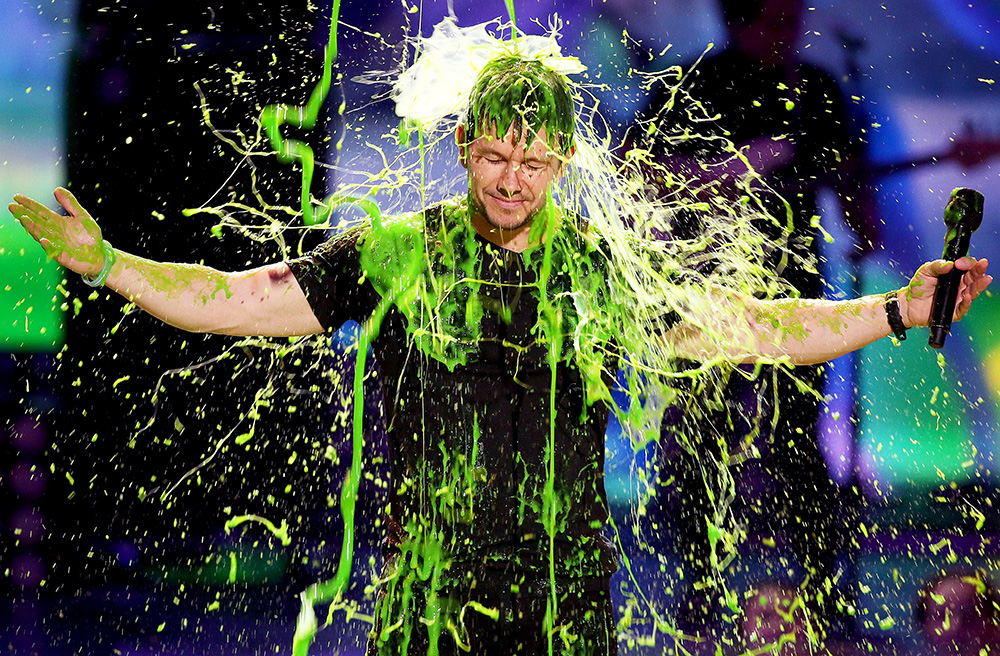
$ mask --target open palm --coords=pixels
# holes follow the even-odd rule
[[[101,271],[104,261],[102,233],[96,222],[80,204],[72,193],[63,188],[56,188],[54,196],[68,214],[64,215],[56,213],[37,201],[19,194],[14,196],[14,202],[8,206],[10,212],[43,248],[48,256],[75,272],[83,274],[95,274]]]

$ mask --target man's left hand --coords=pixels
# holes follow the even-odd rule
[[[973,300],[988,287],[993,280],[992,276],[986,275],[988,260],[966,256],[959,259],[955,262],[940,260],[924,263],[916,272],[907,287],[899,291],[898,300],[902,317],[906,327],[927,326],[930,322],[934,294],[937,287],[939,277],[951,271],[954,266],[965,272],[961,280],[953,317],[953,321],[959,321],[968,311]]]

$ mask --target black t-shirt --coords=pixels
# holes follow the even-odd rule
[[[609,517],[603,481],[604,439],[609,410],[604,404],[585,408],[584,382],[569,356],[550,367],[547,344],[539,327],[539,294],[559,295],[567,284],[556,276],[543,293],[539,288],[538,259],[492,245],[468,229],[476,283],[473,289],[482,308],[478,331],[461,364],[451,366],[425,354],[412,339],[417,331],[426,339],[429,327],[414,325],[395,304],[387,312],[372,347],[379,366],[388,417],[392,477],[387,536],[388,558],[431,536],[443,546],[455,577],[466,571],[497,571],[547,579],[550,561],[548,524],[555,527],[554,558],[557,577],[607,576],[617,568],[616,552],[601,530]],[[380,235],[368,225],[349,230],[289,265],[323,328],[336,329],[350,318],[363,324],[383,300],[372,280],[380,272],[364,270],[362,250]],[[430,261],[438,251],[456,247],[422,235],[418,242],[428,244]],[[426,231],[418,214],[417,230]],[[579,230],[572,225],[559,230]]]

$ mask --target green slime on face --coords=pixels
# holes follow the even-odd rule
[[[534,222],[532,239],[540,245],[524,253],[537,267],[538,337],[546,346],[550,371],[550,431],[546,449],[547,477],[536,493],[548,542],[550,592],[546,616],[549,653],[554,653],[556,634],[567,640],[565,627],[557,627],[555,538],[565,525],[568,502],[555,487],[555,394],[557,364],[571,360],[584,382],[584,417],[594,403],[609,404],[624,425],[634,427],[631,438],[637,452],[659,436],[648,424],[644,398],[655,395],[666,402],[678,399],[673,381],[688,379],[704,403],[686,405],[692,427],[705,408],[721,408],[717,396],[730,370],[716,361],[697,368],[678,368],[675,355],[662,336],[671,326],[664,318],[672,313],[697,323],[690,310],[708,284],[771,297],[778,291],[760,260],[768,241],[751,227],[756,207],[751,189],[737,207],[696,199],[652,205],[621,186],[621,162],[612,161],[604,144],[583,126],[560,124],[565,102],[543,87],[540,101],[528,111],[490,94],[472,110],[474,136],[491,127],[509,125],[530,136],[546,126],[552,150],[566,156],[580,127],[584,130],[577,155],[582,173],[569,175],[559,202],[550,196]],[[315,161],[309,145],[282,137],[283,124],[313,128],[330,87],[340,0],[335,0],[323,76],[305,107],[270,105],[260,115],[266,133],[281,162],[300,162],[303,172],[301,214],[307,226],[326,221],[336,206],[358,204],[368,215],[372,230],[361,248],[364,274],[382,297],[377,309],[362,328],[353,385],[352,462],[340,496],[345,533],[336,575],[302,592],[302,609],[293,644],[294,656],[305,656],[318,628],[313,606],[329,602],[328,624],[347,590],[353,561],[355,508],[362,467],[363,378],[368,351],[388,311],[394,308],[405,318],[409,342],[422,357],[434,359],[452,369],[464,365],[482,337],[481,322],[485,310],[476,269],[479,248],[463,200],[442,204],[442,221],[428,222],[422,212],[384,220],[372,199],[336,193],[316,212],[309,192]],[[445,453],[448,474],[437,489],[425,490],[426,481],[400,481],[400,485],[421,485],[421,494],[436,494],[430,516],[408,526],[409,541],[385,585],[402,587],[401,602],[407,608],[423,604],[422,619],[428,625],[433,655],[443,631],[450,631],[457,644],[465,644],[461,617],[468,610],[494,616],[495,610],[471,604],[460,607],[436,594],[450,564],[447,548],[434,532],[437,518],[452,522],[468,521],[474,512],[474,491],[483,476],[472,460]],[[657,242],[643,235],[667,228],[678,211],[713,214],[719,228],[687,241]],[[730,550],[737,538],[723,527],[733,487],[723,465],[719,465],[723,484],[715,516],[708,519],[712,540]],[[625,411],[613,405],[607,380],[624,363],[630,401]],[[696,268],[713,259],[714,273],[678,279],[676,272]],[[420,189],[424,193],[425,134],[420,130]],[[658,629],[671,632],[670,623],[646,600]],[[639,148],[627,155],[627,164],[651,161]],[[417,580],[430,584],[425,599],[413,592]],[[683,448],[698,450],[697,441],[681,434]],[[593,229],[586,229],[580,216],[590,216]],[[513,24],[513,1],[505,0]],[[612,344],[629,350],[625,357]]]
[[[470,95],[467,121],[473,138],[491,134],[501,136],[510,133],[523,136],[527,144],[532,143],[542,128],[546,129],[547,146],[558,155],[564,158],[572,149],[576,117],[568,80],[538,61],[510,55],[496,57],[484,66]]]

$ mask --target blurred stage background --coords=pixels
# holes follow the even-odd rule
[[[324,467],[302,467],[299,452],[341,447],[345,436],[324,404],[299,390],[337,378],[310,366],[307,350],[275,367],[269,348],[242,348],[227,363],[184,377],[162,375],[221,354],[233,340],[181,335],[62,275],[5,210],[0,221],[0,652],[15,654],[259,654],[289,651],[301,587],[332,572],[340,543],[336,497],[344,465],[328,458]],[[21,193],[47,200],[56,185],[70,184],[116,246],[151,257],[233,268],[273,261],[276,251],[234,234],[211,235],[212,217],[182,215],[182,209],[250,196],[251,170],[273,203],[296,204],[298,171],[261,157],[243,158],[222,147],[203,125],[196,80],[221,131],[249,130],[262,104],[303,101],[319,75],[329,8],[291,1],[223,2],[209,9],[189,2],[2,1],[0,14],[0,197]],[[1000,525],[997,464],[1000,375],[1000,304],[988,297],[952,332],[941,364],[920,333],[897,348],[885,340],[835,364],[829,385],[829,411],[819,438],[831,478],[860,495],[859,548],[841,565],[859,607],[840,635],[846,642],[888,653],[921,648],[912,623],[913,602],[921,582],[944,566],[982,567],[1000,579]],[[826,204],[822,224],[835,236],[824,261],[831,296],[898,288],[920,262],[939,257],[943,242],[942,209],[953,187],[975,187],[986,195],[985,221],[972,242],[977,255],[991,257],[999,244],[1000,158],[965,167],[953,155],[955,139],[1000,141],[1000,3],[951,0],[819,0],[810,3],[799,49],[803,57],[837,76],[868,141],[873,183],[886,233],[884,248],[856,263],[833,202]],[[579,57],[607,88],[598,92],[608,119],[622,131],[646,99],[628,70],[657,70],[689,62],[725,37],[718,9],[710,0],[565,1],[518,4],[519,26],[561,15],[564,51]],[[400,57],[390,47],[419,24],[403,3],[342,1],[339,62],[345,85],[334,90],[331,107],[346,101],[347,113],[325,117],[323,131],[309,134],[323,162],[335,161],[333,143],[344,137],[338,160],[358,169],[371,154],[362,146],[395,126],[391,105],[351,78],[370,69],[389,69]],[[167,504],[156,500],[160,492],[203,458],[222,432],[247,429],[236,417],[270,381],[280,388],[258,422],[261,438],[253,449],[224,449],[197,484],[184,485]],[[626,511],[634,497],[636,457],[613,426],[608,435],[608,488],[616,513]],[[379,485],[372,479],[363,491],[365,527],[359,539],[357,599],[377,561]],[[659,558],[633,554],[634,569],[668,612],[679,601],[664,563],[672,563],[669,528]],[[367,628],[363,621],[339,622],[322,633],[315,654],[360,653]],[[788,554],[749,543],[731,572],[737,590],[760,569],[788,567]],[[226,518],[248,512],[291,520],[296,540],[288,549],[255,526],[224,532]],[[506,15],[503,3],[454,1],[461,26]],[[419,25],[425,33],[448,12],[446,1],[423,2]],[[651,646],[622,645],[622,653],[666,653],[666,641]],[[314,194],[342,181],[331,167]],[[335,347],[350,351],[350,329],[335,338]],[[153,416],[153,391],[158,395],[156,428],[142,430]],[[239,578],[229,581],[230,559],[240,560]]]

